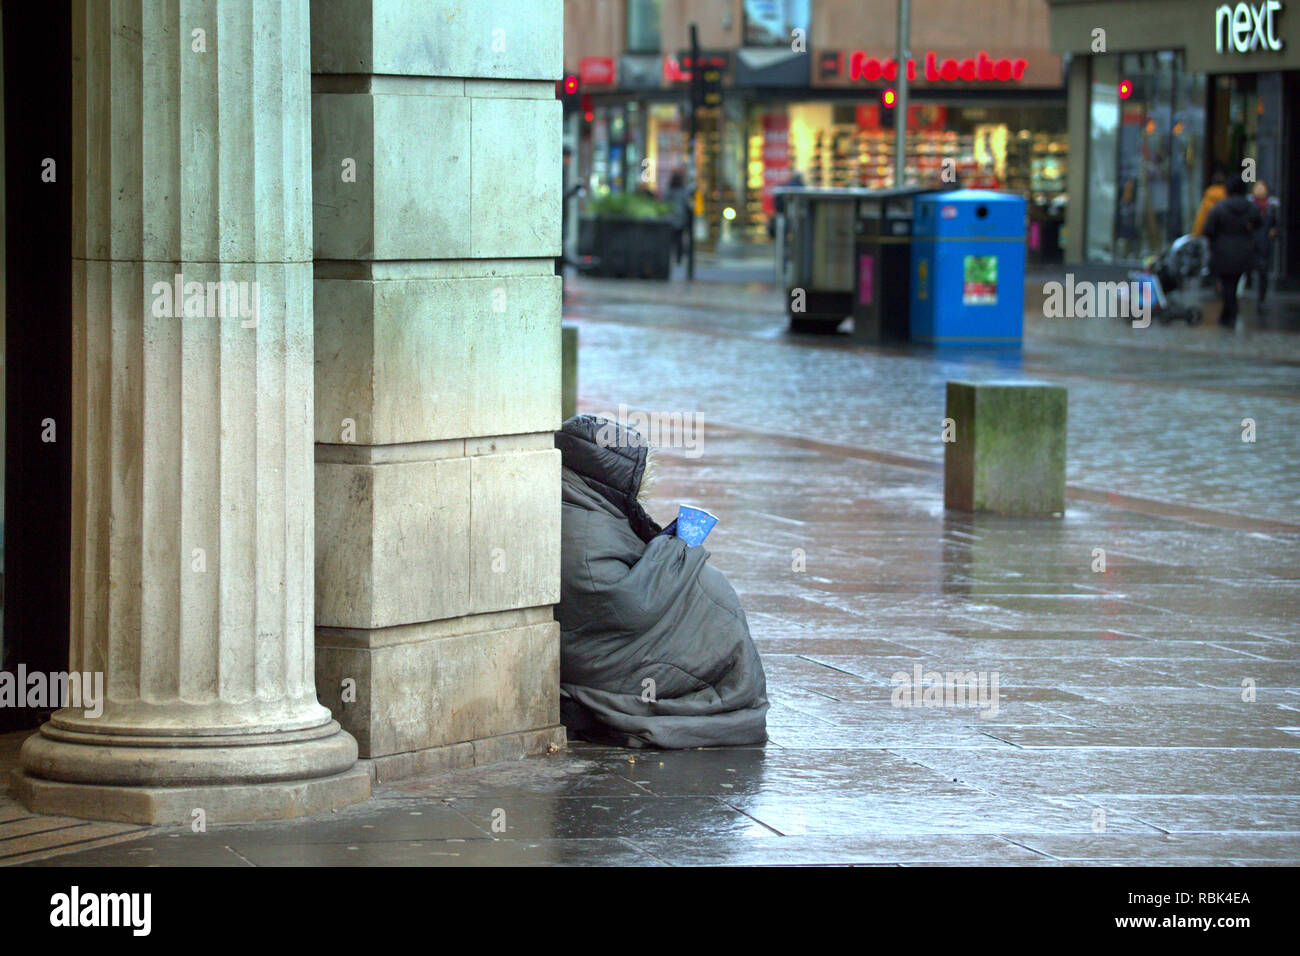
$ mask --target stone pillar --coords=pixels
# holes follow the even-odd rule
[[[337,807],[369,797],[369,773],[356,765],[357,745],[317,700],[314,682],[313,350],[309,125],[308,0],[75,0],[74,5],[73,423],[72,670],[104,675],[102,714],[82,704],[61,709],[22,748],[18,793],[33,811],[148,823],[189,822],[200,809],[208,822],[279,818]]]
[[[1087,212],[1091,197],[1089,193],[1086,158],[1090,147],[1091,125],[1089,74],[1089,57],[1076,55],[1071,58],[1066,77],[1068,140],[1073,158],[1067,166],[1067,194],[1074,199],[1067,204],[1064,227],[1066,231],[1065,263],[1081,263],[1087,261]]]
[[[312,0],[313,135],[316,335],[317,681],[323,700],[358,741],[379,779],[541,751],[565,742],[558,718],[558,627],[549,608],[559,597],[560,464],[552,436],[560,421],[560,282],[552,267],[560,248],[561,109],[553,90],[562,69],[562,0],[420,0]]]

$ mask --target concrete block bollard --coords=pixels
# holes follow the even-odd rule
[[[947,383],[945,428],[944,485],[945,506],[952,509],[1017,514],[1063,514],[1065,507],[1065,468],[1067,425],[1067,389],[1063,386],[1031,381],[951,382]]]
[[[578,328],[573,325],[562,325],[562,420],[566,420],[576,414],[578,363]]]

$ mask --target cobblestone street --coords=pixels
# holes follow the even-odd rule
[[[844,340],[788,336],[762,288],[698,286],[715,307],[672,300],[677,283],[632,302],[627,286],[571,282],[568,315],[580,328],[580,410],[698,413],[704,423],[699,457],[666,447],[651,512],[666,521],[684,500],[720,516],[708,548],[739,593],[764,662],[772,706],[766,747],[674,752],[628,751],[573,743],[566,752],[381,785],[371,803],[300,822],[124,834],[122,843],[36,860],[44,864],[807,864],[1300,863],[1300,652],[1297,483],[1300,350],[1284,335],[1222,337],[1213,329],[1030,326],[1022,361],[989,355],[943,356],[861,349]],[[1069,507],[1063,519],[1009,519],[944,512],[940,431],[945,379],[1023,376],[1069,386]],[[922,672],[988,672],[1001,686],[996,708],[896,706],[894,675]],[[1257,442],[1240,440],[1244,417],[1256,420]],[[1105,549],[1106,570],[1093,570],[1096,548]]]

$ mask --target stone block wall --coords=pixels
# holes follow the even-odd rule
[[[549,608],[559,597],[559,459],[551,437],[560,420],[560,281],[552,272],[560,247],[561,110],[553,89],[561,72],[562,0],[420,0],[313,0],[312,15],[312,131],[315,285],[316,588],[317,684],[322,700],[353,735],[381,778],[533,752],[564,743],[558,720],[558,630]]]

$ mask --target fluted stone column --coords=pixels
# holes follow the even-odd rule
[[[23,746],[19,794],[34,811],[151,823],[189,821],[201,809],[209,823],[292,816],[356,802],[369,796],[369,773],[356,765],[357,745],[317,700],[314,678],[313,345],[308,1],[292,0],[75,0],[74,5],[74,324],[72,613],[71,669],[104,674],[102,715],[74,706],[59,711]]]
[[[558,710],[559,635],[550,607],[559,597],[560,464],[552,436],[560,421],[560,282],[552,267],[560,249],[561,108],[553,86],[562,69],[562,0],[312,0],[312,38],[316,341],[317,679],[322,698],[357,740],[379,779],[537,752],[565,743]]]

